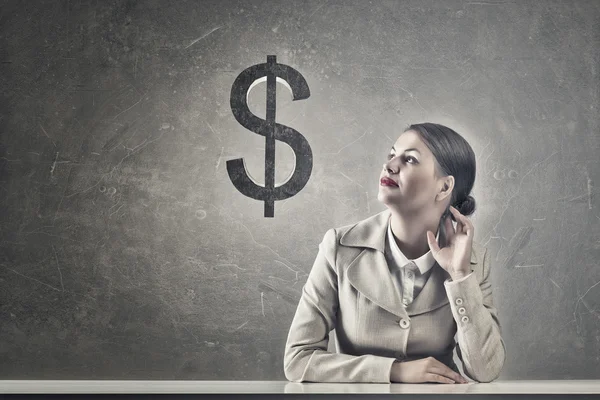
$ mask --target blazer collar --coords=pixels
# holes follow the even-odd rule
[[[379,251],[363,250],[355,259],[351,261],[346,269],[346,275],[350,283],[360,292],[372,301],[384,309],[400,317],[405,317],[431,311],[449,302],[447,295],[443,287],[443,282],[450,277],[449,273],[439,266],[436,260],[433,266],[431,274],[420,293],[406,308],[402,303],[399,290],[392,279],[384,252],[388,220],[391,214],[388,209],[357,223],[344,233],[340,239],[340,244],[347,246],[372,248]],[[473,251],[471,255],[471,263],[478,263]]]
[[[385,251],[385,242],[388,224],[391,213],[389,209],[383,211],[358,222],[352,226],[344,233],[340,239],[340,244],[347,246],[358,247],[367,247],[375,249],[382,253]],[[478,263],[476,253],[472,250],[470,261],[473,265]]]

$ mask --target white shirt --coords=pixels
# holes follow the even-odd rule
[[[435,261],[431,250],[417,259],[412,260],[407,258],[399,248],[394,238],[391,227],[391,218],[388,223],[388,232],[386,236],[386,242],[385,255],[393,279],[400,291],[402,300],[404,306],[410,304],[423,288],[430,274]],[[436,236],[437,241],[439,237],[439,230]]]
[[[419,258],[411,260],[404,255],[397,245],[392,232],[390,219],[388,222],[388,232],[386,236],[385,256],[393,279],[400,291],[403,304],[405,306],[411,303],[417,296],[424,286],[430,274],[435,261],[431,250]],[[473,272],[464,277],[456,280],[447,279],[444,283],[446,286],[458,283],[463,281],[470,277]],[[439,242],[439,229],[435,240]]]

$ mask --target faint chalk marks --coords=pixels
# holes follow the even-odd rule
[[[533,231],[533,227],[529,226],[526,227],[520,227],[513,237],[511,239],[509,243],[509,253],[507,257],[503,263],[504,267],[507,267],[511,269],[517,266],[512,267],[516,254],[528,244],[531,238],[531,234]]]
[[[48,284],[38,280],[38,279],[33,278],[23,274],[10,268],[3,266],[6,269],[18,275],[30,280],[34,281],[50,288],[56,291],[58,291],[60,292],[61,290]]]
[[[173,130],[175,129],[174,126],[167,122],[163,122],[158,130],[160,131],[163,130]]]
[[[589,174],[586,167],[584,166],[585,173],[587,180],[587,191],[588,205],[588,209],[592,210],[592,204],[591,206],[592,200],[591,198],[592,194],[592,182],[589,176]]]
[[[52,138],[50,137],[44,128],[40,123],[39,125],[42,131],[45,135],[46,136],[49,138],[54,146],[55,148],[56,146],[56,145]]]
[[[239,279],[238,272],[232,272],[230,267],[234,267],[239,270],[244,271],[247,269],[239,267],[237,264],[218,264],[207,268],[205,267],[202,268],[203,273],[207,275],[206,278],[209,279],[218,279],[225,278],[227,279],[232,278]],[[189,261],[195,260],[197,264],[197,260],[191,257],[187,257]],[[214,273],[220,273],[220,275],[210,275]],[[228,268],[221,268],[226,267]]]
[[[250,322],[248,321],[245,322],[241,325],[237,327],[237,328],[230,332],[231,333],[235,332],[247,325]]]
[[[121,204],[117,209],[109,214],[109,216],[111,216],[118,212],[124,205],[125,204]],[[110,212],[110,209],[111,209],[116,205],[120,203],[117,203],[114,205],[109,209]]]
[[[220,137],[220,136],[207,121],[205,121],[207,125],[212,132],[217,138],[220,142],[222,141]]]
[[[264,298],[264,292],[261,292],[261,303],[262,313],[263,317],[265,317],[265,313],[264,304],[266,300]],[[275,317],[275,312],[274,314],[273,308],[269,302],[267,302],[271,310],[272,315]]]
[[[291,271],[295,273],[295,280],[297,281],[299,278],[299,273],[303,271],[295,270],[286,264],[278,260],[272,260],[275,262],[279,263],[284,266]],[[303,275],[303,276],[307,274],[305,273],[301,274]]]
[[[515,2],[499,1],[480,1],[478,2],[468,2],[464,4],[467,5],[497,5],[510,4]]]
[[[339,173],[351,182],[359,186],[364,189],[364,187],[357,182],[353,180],[349,177],[341,172],[339,172]]]
[[[278,288],[271,284],[263,281],[261,281],[258,286],[259,290],[261,290],[261,301],[264,293],[266,291],[275,293],[281,296],[284,300],[293,305],[297,305],[299,300],[296,296],[286,292],[282,289]],[[263,310],[263,317],[264,315],[264,308]]]
[[[491,231],[495,232],[497,227],[501,222],[504,215],[509,207],[510,202],[520,193],[522,184],[525,179],[535,168],[549,160],[549,159],[559,152],[554,152],[544,159],[534,164],[520,179],[518,187],[511,196],[506,202],[499,217],[497,221],[491,229]],[[491,234],[489,232],[482,236],[486,237]]]
[[[544,265],[544,264],[525,265],[521,265],[517,264],[513,267],[518,268],[535,267],[540,267]]]
[[[577,333],[580,334],[579,320],[578,317],[581,318],[581,312],[579,315],[577,312],[578,307],[580,303],[583,303],[586,308],[597,317],[600,318],[600,315],[594,310],[590,310],[589,306],[587,304],[583,299],[591,289],[600,284],[600,281],[598,281],[589,288],[586,291],[586,292],[577,299],[573,313],[576,324]]]
[[[561,292],[563,291],[561,287],[551,278],[548,279],[555,285],[555,286],[561,290]]]
[[[56,152],[54,160],[52,166],[51,164],[50,173],[51,177],[53,177],[53,173],[55,169],[58,157],[59,152]]]
[[[267,249],[278,257],[284,260],[288,263],[294,266],[294,264],[279,254],[274,250],[270,247],[262,243],[259,243],[254,237],[251,230],[245,225],[229,215],[225,211],[222,207],[218,207],[213,204],[209,205],[213,207],[219,212],[219,216],[223,215],[227,217],[233,223],[237,224],[245,229],[248,233],[252,241],[259,246],[263,247]],[[291,270],[297,272],[292,269],[286,264],[280,261],[274,260],[281,263]]]
[[[9,159],[5,157],[0,157],[0,159],[4,160],[8,162],[22,162],[22,160],[20,159]]]
[[[206,219],[207,213],[205,210],[199,209],[195,211],[195,217],[200,220]]]
[[[142,143],[139,144],[133,148],[129,148],[125,147],[127,151],[127,155],[126,155],[113,167],[108,175],[112,178],[113,173],[126,159],[139,152],[150,144],[162,138],[164,134],[164,130],[160,130],[160,135],[154,139],[148,141],[148,138],[145,138]]]
[[[60,267],[56,250],[54,246],[55,245],[52,245],[53,253],[54,251],[55,259],[56,263],[60,278],[61,287],[63,292],[64,292],[64,287],[62,273]]]
[[[196,43],[209,35],[215,31],[221,28],[223,26],[219,26],[219,27],[214,28],[207,33],[199,37],[191,42],[188,46],[184,47],[184,49],[186,49],[190,47]]]
[[[225,264],[218,264],[214,267],[234,267],[238,269],[239,270],[245,271],[248,269],[244,268],[238,266],[240,265],[231,263],[227,264],[227,263]]]
[[[502,169],[500,170],[496,170],[493,175],[494,179],[498,180],[499,181],[504,179],[508,176],[509,179],[514,179],[518,177],[518,172],[514,170],[510,169],[508,173],[505,173],[506,169]]]
[[[553,201],[560,202],[564,201],[568,202],[572,202],[576,201],[579,202],[583,202],[587,201],[584,199],[589,198],[590,194],[589,193],[585,193],[573,197],[571,196],[562,197]],[[546,203],[553,200],[549,200],[542,203],[537,203],[540,204]],[[589,205],[589,200],[588,203]]]
[[[417,104],[423,111],[427,112],[427,111],[420,103],[417,98],[417,97],[414,96],[414,94],[406,89],[402,88],[403,87],[398,86],[398,88],[409,94],[410,98],[414,100]]]
[[[362,138],[367,134],[367,131],[365,131],[362,135],[353,141],[347,144],[334,153],[321,153],[324,155],[331,155],[340,154],[341,151],[346,148],[350,146],[358,141]]]
[[[127,122],[126,124],[119,129],[117,130],[116,134],[111,137],[105,144],[102,149],[105,151],[111,151],[118,145],[122,142],[121,139],[124,134],[129,130],[130,126]]]
[[[219,166],[222,159],[223,151],[224,151],[224,147],[221,147],[221,151],[219,156],[215,167],[215,171],[217,171]]]
[[[323,1],[320,5],[315,8],[308,17],[311,17],[327,3],[326,1]]]
[[[122,111],[113,118],[113,120],[114,120],[121,115],[126,112],[132,109],[133,108],[142,101],[143,97],[141,97],[138,101],[128,108]]]

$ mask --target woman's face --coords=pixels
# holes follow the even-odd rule
[[[433,155],[417,133],[413,131],[406,131],[400,135],[388,153],[386,161],[381,169],[378,196],[378,200],[387,205],[405,212],[417,211],[434,207],[436,195],[443,186],[443,180],[435,178],[435,159]],[[381,180],[385,177],[389,178],[399,185],[393,186],[384,185]]]

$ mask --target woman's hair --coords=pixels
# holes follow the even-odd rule
[[[413,124],[406,128],[404,132],[411,130],[416,132],[434,155],[435,160],[435,172],[437,177],[442,177],[450,175],[454,176],[455,181],[450,204],[459,210],[465,216],[472,215],[476,208],[475,200],[470,194],[474,184],[476,175],[476,160],[474,152],[468,142],[459,134],[453,130],[443,125],[432,123],[422,123],[420,124]],[[453,215],[447,210],[453,221],[456,221]],[[441,220],[442,222],[447,213],[443,213]]]

